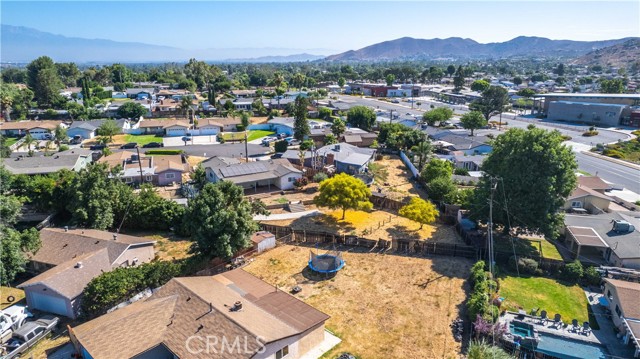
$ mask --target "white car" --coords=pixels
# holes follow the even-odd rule
[[[11,336],[11,333],[21,327],[25,322],[27,318],[33,317],[32,313],[28,311],[26,306],[18,304],[15,304],[0,311],[0,339],[4,339],[7,336]]]

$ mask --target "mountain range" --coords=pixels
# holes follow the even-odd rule
[[[574,64],[591,66],[596,65],[622,67],[629,68],[635,64],[640,64],[640,39],[636,38],[624,42],[590,52],[578,58],[573,61]]]
[[[132,42],[123,42],[101,39],[88,39],[58,35],[30,28],[2,24],[1,29],[0,41],[2,45],[0,53],[3,62],[25,63],[43,55],[47,55],[57,62],[76,62],[80,63],[95,62],[109,63],[118,62],[132,63],[141,62],[185,62],[192,58],[202,59],[208,61],[251,62],[283,62],[306,61],[321,59],[325,56],[304,53],[308,49],[272,48],[239,48],[187,50],[174,47]]]
[[[574,57],[583,55],[593,50],[599,49],[618,44],[634,38],[628,38],[612,40],[596,41],[553,40],[546,38],[521,36],[505,42],[501,42],[482,44],[470,39],[455,37],[443,39],[418,39],[407,37],[383,42],[368,46],[358,50],[353,50],[327,57],[328,61],[373,61],[429,59],[449,58],[458,59],[487,58],[532,57]]]
[[[3,62],[26,63],[42,55],[47,55],[57,62],[99,63],[128,62],[185,62],[192,58],[213,62],[300,62],[324,59],[330,61],[379,61],[433,59],[469,59],[523,57],[578,57],[597,50],[640,38],[628,38],[612,40],[593,41],[550,40],[546,38],[521,36],[505,42],[481,44],[471,39],[455,37],[443,39],[418,39],[407,37],[375,44],[363,48],[325,57],[311,52],[322,52],[318,50],[281,48],[237,48],[188,50],[174,47],[131,42],[121,42],[103,39],[88,39],[58,35],[24,27],[2,24],[0,40],[1,44],[0,56]]]

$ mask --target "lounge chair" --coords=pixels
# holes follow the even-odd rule
[[[542,310],[540,314],[540,318],[539,323],[544,324],[542,325],[546,324],[547,320],[548,320],[547,315],[547,314],[546,310]]]
[[[557,329],[558,329],[562,328],[563,324],[563,323],[561,319],[561,315],[559,314],[555,314],[554,317],[553,326]]]
[[[580,328],[579,324],[577,319],[572,319],[572,323],[571,330],[573,332],[578,332],[578,331]]]
[[[583,325],[582,330],[582,334],[589,335],[591,333],[591,329],[589,323],[590,322],[584,322]]]

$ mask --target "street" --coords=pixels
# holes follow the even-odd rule
[[[636,193],[640,193],[640,170],[633,169],[622,165],[604,160],[580,153],[576,153],[576,157],[580,170],[584,171],[592,175],[597,175],[605,181],[624,186],[626,188]]]

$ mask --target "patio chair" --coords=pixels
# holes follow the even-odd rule
[[[584,322],[582,328],[582,334],[589,335],[591,332],[591,330],[589,322]]]
[[[539,323],[544,324],[542,325],[546,324],[546,323],[548,319],[546,310],[542,310],[540,314],[540,318]]]
[[[580,329],[580,327],[577,319],[572,319],[572,322],[571,331],[576,332]]]
[[[553,326],[557,329],[563,328],[562,327],[563,323],[561,319],[561,315],[559,314],[555,314],[554,317]]]

